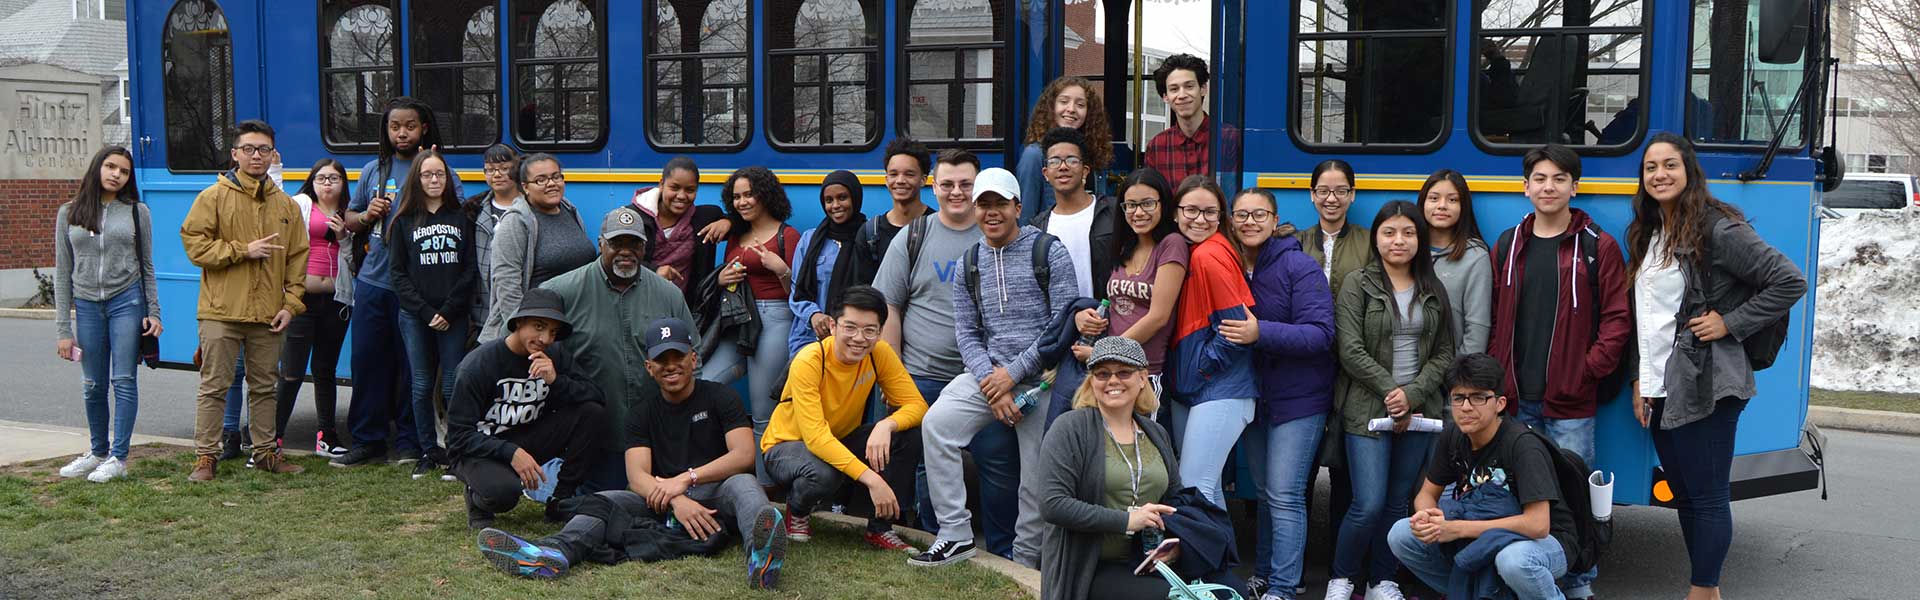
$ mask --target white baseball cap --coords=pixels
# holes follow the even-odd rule
[[[972,199],[976,204],[983,194],[993,193],[1010,201],[1019,202],[1019,184],[1014,174],[1003,168],[994,167],[983,170],[975,177]]]

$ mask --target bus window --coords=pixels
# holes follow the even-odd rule
[[[1116,143],[1126,150],[1139,151],[1145,142],[1172,125],[1174,118],[1156,86],[1151,72],[1168,56],[1185,53],[1205,59],[1212,68],[1211,51],[1212,30],[1211,11],[1182,4],[1117,0],[1095,0],[1064,5],[1062,24],[1061,73],[1085,78],[1099,86]],[[1020,123],[1024,142],[1037,142],[1037,132],[1024,131],[1028,120],[1023,117]],[[1135,33],[1144,33],[1147,41],[1142,45]],[[1139,161],[1122,156],[1120,160],[1137,165]],[[1108,43],[1119,38],[1127,41],[1121,45]],[[1141,61],[1135,64],[1136,50]],[[1136,32],[1136,24],[1146,25]]]
[[[1005,56],[1007,0],[930,0],[909,3],[900,9],[908,15],[903,53],[906,109],[900,113],[900,128],[908,135],[936,147],[962,145],[992,148],[1002,143],[1007,131],[1001,109],[999,81],[1008,73]]]
[[[225,168],[230,162],[224,135],[227,125],[234,122],[234,93],[232,79],[232,42],[223,12],[212,2],[205,0],[182,0],[169,12],[162,41],[165,129],[168,168],[173,171],[217,171]]]
[[[1479,141],[1495,146],[1513,144],[1516,153],[1524,146],[1550,142],[1576,146],[1624,148],[1639,139],[1647,123],[1640,104],[1648,62],[1644,52],[1646,4],[1641,0],[1490,0],[1479,4],[1474,42],[1477,53],[1474,118]]]
[[[1703,144],[1766,145],[1783,119],[1790,122],[1782,147],[1801,146],[1804,135],[1802,113],[1788,113],[1789,105],[1806,77],[1804,58],[1791,64],[1767,64],[1758,59],[1757,38],[1759,14],[1759,0],[1704,0],[1693,3],[1691,53],[1686,127],[1690,137]]]
[[[605,28],[604,9],[598,12],[579,0],[542,0],[510,3],[513,14],[512,46],[516,109],[514,122],[517,140],[530,149],[591,145],[604,140],[606,79],[601,58]]]
[[[444,150],[481,150],[499,139],[498,39],[497,8],[494,0],[440,0],[432,3],[421,2],[412,5],[410,55],[413,95],[437,111]]]
[[[879,46],[882,33],[877,0],[778,0],[768,3],[769,18],[767,79],[770,134],[774,143],[781,146],[870,148],[878,142],[881,100],[878,79]]]
[[[752,107],[750,91],[751,71],[749,51],[751,40],[749,4],[743,0],[668,1],[654,0],[646,61],[651,84],[651,100],[647,105],[650,143],[658,147],[685,150],[733,150],[745,145],[751,127]]]
[[[386,102],[399,93],[400,82],[395,66],[399,48],[395,22],[396,11],[389,0],[354,0],[323,3],[320,14],[322,95],[326,102],[321,115],[324,144],[333,151],[366,152],[377,150],[384,131],[382,119]]]
[[[1446,49],[1450,30],[1448,2],[1441,0],[1346,1],[1302,0],[1296,4],[1295,106],[1292,129],[1302,146],[1380,147],[1438,146],[1448,125],[1449,68]]]

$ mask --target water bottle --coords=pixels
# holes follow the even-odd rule
[[[383,192],[383,196],[390,202],[386,213],[383,214],[380,220],[385,224],[387,216],[391,215],[398,207],[391,204],[396,201],[397,193],[397,185],[394,179],[390,178],[386,180]],[[376,239],[383,238],[383,227],[373,227],[370,237]]]
[[[1032,409],[1038,405],[1040,399],[1046,395],[1051,387],[1051,382],[1042,382],[1041,384],[1017,396],[1014,401],[1015,406],[1023,415],[1031,413]]]
[[[1096,309],[1096,314],[1103,319],[1107,318],[1110,304],[1110,300],[1100,300],[1099,306]],[[1090,346],[1097,341],[1094,336],[1082,335],[1079,339],[1079,343]]]
[[[736,260],[725,267],[729,269],[744,269],[744,265],[736,259]],[[733,284],[729,284],[726,288],[729,293],[737,292],[738,282]]]

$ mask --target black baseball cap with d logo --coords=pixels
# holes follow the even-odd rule
[[[691,326],[683,319],[668,317],[653,321],[644,332],[648,360],[657,359],[663,352],[676,351],[687,353],[692,351]]]

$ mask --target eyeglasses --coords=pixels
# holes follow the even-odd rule
[[[1470,404],[1473,406],[1483,406],[1498,395],[1497,394],[1489,392],[1470,395],[1453,395],[1448,399],[1452,405],[1457,406]]]
[[[564,184],[563,174],[557,173],[547,175],[535,178],[528,182],[534,186],[545,187]]]
[[[1158,205],[1158,201],[1152,200],[1143,200],[1141,201],[1126,201],[1121,204],[1124,212],[1152,212]]]
[[[336,175],[322,175],[312,178],[313,182],[317,184],[338,184],[344,181],[343,177]]]
[[[1097,381],[1105,381],[1116,379],[1123,381],[1131,380],[1138,371],[1135,369],[1123,369],[1109,370],[1103,369],[1094,371],[1090,375]]]
[[[270,154],[275,150],[273,146],[267,145],[243,145],[235,148],[235,150],[246,155],[256,157],[262,156]]]
[[[449,175],[445,172],[436,171],[432,172],[422,172],[418,177],[424,181],[438,181],[446,179]]]
[[[1272,211],[1261,209],[1256,209],[1254,210],[1239,210],[1232,213],[1233,218],[1237,222],[1266,223],[1276,214]]]
[[[1083,160],[1077,156],[1067,156],[1063,157],[1048,157],[1044,165],[1048,168],[1058,167],[1064,165],[1070,167],[1077,167],[1083,164]]]
[[[509,174],[512,170],[509,166],[489,166],[483,167],[483,174],[489,176],[503,176]]]
[[[941,191],[950,193],[957,190],[964,192],[970,193],[974,187],[974,182],[970,181],[957,183],[949,181],[938,183],[936,187]]]
[[[1355,191],[1351,188],[1346,187],[1338,188],[1317,187],[1312,189],[1312,194],[1315,198],[1324,199],[1331,197],[1343,198],[1348,198],[1352,196]]]
[[[1218,221],[1222,212],[1217,208],[1203,208],[1192,206],[1181,206],[1180,211],[1181,215],[1189,219],[1198,219],[1206,221]]]
[[[858,327],[851,324],[842,324],[837,329],[841,335],[850,338],[858,337],[859,338],[869,340],[877,339],[880,334],[880,329],[874,326]]]

